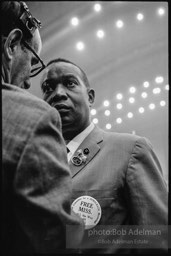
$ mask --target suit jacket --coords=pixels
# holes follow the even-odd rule
[[[161,167],[149,141],[144,138],[130,134],[126,134],[106,132],[96,127],[93,131],[87,136],[78,149],[89,149],[86,162],[80,166],[76,166],[70,161],[70,167],[72,174],[73,192],[72,201],[81,196],[88,195],[96,199],[99,203],[101,207],[102,213],[101,219],[95,228],[99,230],[103,228],[113,227],[121,229],[122,225],[139,225],[143,227],[149,225],[160,225],[164,228],[162,236],[158,237],[159,245],[163,239],[163,248],[167,248],[167,215],[167,188],[166,183],[163,177]],[[122,244],[111,244],[107,236],[99,235],[94,232],[95,236],[89,233],[95,229],[93,228],[86,232],[82,249],[89,248],[96,248],[94,252],[99,252],[98,248],[104,248],[100,251],[107,253],[121,253]],[[120,237],[111,235],[111,239]]]
[[[66,148],[61,133],[61,122],[58,112],[42,100],[15,86],[7,84],[2,84],[2,136],[2,197],[2,243],[1,248],[5,254],[12,253],[16,254],[21,253],[30,253],[34,252],[43,253],[58,252],[58,249],[65,247],[65,225],[74,225],[76,231],[72,236],[72,240],[79,241],[83,233],[83,227],[79,218],[71,215],[70,203],[71,187],[71,174],[67,163]]]

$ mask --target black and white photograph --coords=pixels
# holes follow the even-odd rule
[[[168,233],[169,149],[169,85],[168,64],[169,60],[168,1],[1,1],[1,61],[2,161],[1,181],[2,189],[2,255],[37,254],[57,255],[64,254],[113,254],[167,254],[169,249]]]

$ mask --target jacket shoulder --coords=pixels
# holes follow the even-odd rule
[[[111,132],[107,132],[103,130],[99,129],[99,131],[102,135],[104,142],[109,145],[113,144],[114,145],[119,149],[120,148],[124,149],[124,150],[132,152],[135,146],[142,145],[153,147],[152,146],[150,142],[147,138],[132,134],[126,133]]]
[[[18,112],[27,114],[28,116],[32,116],[32,118],[40,116],[41,114],[45,114],[45,112],[52,112],[52,116],[55,112],[55,115],[59,117],[59,115],[57,111],[51,107],[51,106],[41,99],[33,95],[27,91],[16,86],[8,84],[3,84],[2,89],[2,93],[3,109],[7,108],[6,109],[6,111],[12,111],[18,113]]]

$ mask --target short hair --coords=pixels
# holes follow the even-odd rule
[[[69,63],[75,66],[81,71],[83,80],[87,88],[90,88],[90,84],[86,74],[85,73],[79,66],[72,62],[66,59],[62,58],[56,58],[58,59],[54,59],[48,62],[47,66],[52,65],[50,64],[62,62]]]
[[[7,37],[8,35],[13,29],[18,28],[23,32],[23,36],[24,40],[28,41],[32,40],[35,29],[41,26],[41,24],[37,19],[33,18],[33,17],[28,8],[25,2],[17,1],[4,1],[2,2],[1,3],[1,30],[2,36],[3,36]]]

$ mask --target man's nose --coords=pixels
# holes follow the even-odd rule
[[[52,98],[61,99],[62,98],[63,99],[67,99],[67,96],[66,91],[63,85],[62,84],[58,84],[56,87],[55,91],[54,92],[54,97]]]

